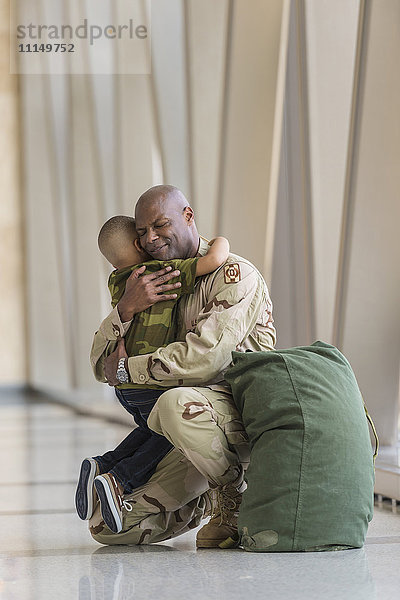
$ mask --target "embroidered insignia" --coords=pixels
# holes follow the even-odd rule
[[[225,283],[227,284],[236,283],[240,281],[241,280],[241,276],[239,264],[235,263],[231,264],[228,264],[224,266],[224,273]]]
[[[117,337],[121,336],[120,335],[120,329],[118,325],[113,323],[112,326],[113,330],[113,334]]]

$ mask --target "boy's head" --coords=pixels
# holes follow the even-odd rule
[[[117,269],[122,269],[151,259],[151,257],[141,248],[135,226],[135,219],[131,217],[119,215],[111,218],[103,225],[99,233],[98,240],[98,245],[101,252],[110,263]]]

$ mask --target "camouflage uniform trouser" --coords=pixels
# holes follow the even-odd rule
[[[171,388],[161,395],[149,416],[148,423],[151,429],[167,438],[175,447],[160,462],[155,472],[147,483],[124,497],[133,510],[123,509],[123,530],[117,534],[111,532],[103,522],[98,504],[89,523],[90,533],[96,541],[105,544],[146,544],[170,539],[198,526],[210,505],[206,492],[209,488],[230,483],[240,484],[249,455],[247,439],[241,420],[230,394],[205,388]]]

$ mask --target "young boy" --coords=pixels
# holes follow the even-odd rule
[[[123,365],[119,365],[117,377],[121,383],[115,390],[120,403],[133,416],[137,426],[121,443],[116,449],[99,456],[83,459],[75,499],[77,512],[80,518],[86,520],[93,515],[97,495],[101,505],[101,512],[106,525],[117,534],[122,528],[122,507],[130,509],[129,503],[124,503],[123,497],[148,481],[161,460],[173,447],[167,439],[151,431],[147,425],[147,418],[159,396],[164,392],[166,388],[129,383],[129,376]],[[128,356],[150,353],[177,340],[179,325],[177,317],[177,301],[181,295],[193,293],[196,277],[210,273],[225,263],[229,253],[229,242],[224,238],[216,238],[210,242],[210,249],[205,257],[164,261],[154,260],[141,248],[133,217],[117,216],[108,220],[100,230],[98,244],[101,252],[115,269],[110,275],[108,284],[112,299],[112,307],[116,306],[124,293],[126,282],[132,271],[145,264],[145,273],[154,272],[168,266],[180,271],[179,279],[181,286],[173,291],[178,298],[158,303],[135,316],[125,336],[125,344]],[[108,347],[108,355],[115,350],[115,342]]]

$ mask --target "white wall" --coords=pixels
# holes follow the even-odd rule
[[[396,0],[386,0],[383,8],[380,2],[367,3],[363,32],[363,50],[360,65],[360,80],[356,114],[354,120],[354,136],[353,153],[349,167],[349,191],[345,198],[346,222],[343,234],[343,252],[338,282],[337,325],[336,338],[353,365],[367,404],[377,424],[382,443],[396,440],[398,429],[399,372],[400,354],[400,271],[398,265],[400,254],[400,237],[397,229],[400,219],[400,127],[399,115],[400,97],[400,71],[394,67],[393,57],[400,54],[400,3]]]
[[[395,257],[400,256],[400,239],[396,232],[400,207],[399,181],[400,145],[398,110],[400,103],[400,78],[393,66],[393,57],[399,53],[400,4],[394,0],[386,2],[331,2],[308,0],[292,4],[281,170],[276,224],[272,286],[279,347],[308,343],[318,338],[337,345],[350,360],[383,444],[394,443],[398,434],[400,338],[399,312],[400,298],[400,279]]]
[[[18,115],[18,81],[16,77],[9,74],[9,0],[0,0],[0,108],[1,124],[0,147],[0,296],[1,300],[0,321],[0,330],[3,342],[0,364],[0,385],[23,385],[26,380],[26,356],[25,352],[26,340],[24,268],[23,233],[22,209],[21,204],[19,139],[20,133]]]
[[[308,0],[305,5],[309,111],[310,154],[311,172],[311,192],[313,224],[316,324],[316,336],[331,342],[332,338],[339,254],[338,250],[341,233],[349,135],[360,0],[342,0],[331,2]]]

